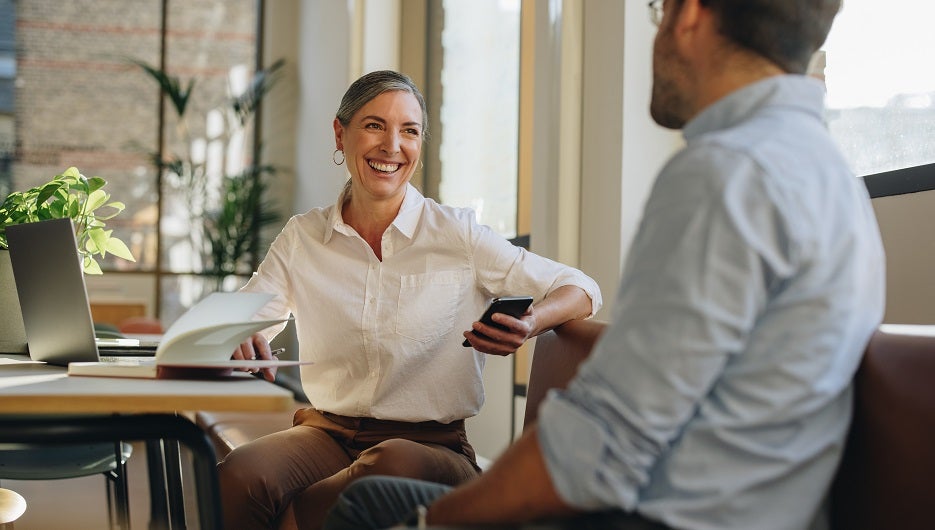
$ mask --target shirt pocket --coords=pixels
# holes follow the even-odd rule
[[[461,301],[465,271],[461,270],[451,270],[401,276],[397,311],[396,334],[420,342],[428,342],[450,333],[454,325],[457,309]]]

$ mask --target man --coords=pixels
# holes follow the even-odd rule
[[[657,178],[629,257],[610,326],[565,392],[553,392],[542,404],[538,422],[482,476],[454,490],[411,482],[368,481],[345,493],[331,514],[330,528],[389,526],[417,504],[427,505],[428,524],[445,525],[539,522],[534,528],[628,528],[727,529],[807,528],[818,509],[840,457],[851,411],[851,381],[869,337],[881,320],[884,300],[883,249],[865,188],[850,172],[822,123],[823,86],[804,74],[811,55],[825,41],[840,0],[665,0],[654,46],[651,115],[660,125],[683,130],[687,146],[670,160]]]

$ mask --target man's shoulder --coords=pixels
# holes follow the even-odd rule
[[[667,200],[673,200],[679,197],[689,201],[700,201],[707,197],[721,196],[731,183],[739,180],[747,181],[759,174],[762,170],[756,160],[748,152],[720,142],[712,137],[711,141],[697,141],[687,146],[674,155],[660,172],[656,182],[655,192]]]

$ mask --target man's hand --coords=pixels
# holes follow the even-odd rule
[[[428,509],[427,522],[431,525],[483,524],[515,524],[550,517],[565,517],[581,513],[561,500],[548,473],[538,440],[536,427],[527,427],[522,437],[495,461],[494,465],[477,478],[470,480],[431,504]]]

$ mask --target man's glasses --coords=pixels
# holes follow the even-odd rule
[[[650,19],[653,24],[658,27],[661,23],[664,15],[663,6],[664,0],[652,0],[648,2],[648,6],[650,14]]]

